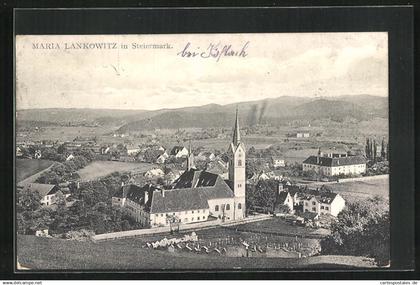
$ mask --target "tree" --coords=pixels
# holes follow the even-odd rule
[[[384,159],[386,158],[385,145],[384,139],[383,137],[381,144],[381,158]]]
[[[270,179],[271,180],[263,180],[259,181],[255,187],[247,185],[247,203],[250,207],[255,206],[261,207],[265,208],[269,210],[273,210],[275,205],[277,195],[278,187],[278,182]]]
[[[41,206],[41,202],[40,202],[42,198],[38,191],[32,191],[28,189],[23,189],[17,193],[17,199],[18,203],[17,204],[17,212],[32,211],[34,211],[38,210]]]
[[[370,143],[369,138],[366,139],[366,143],[365,150],[366,158],[370,159],[371,157],[370,147]]]
[[[373,140],[373,160],[376,161],[377,159],[377,147],[376,140]]]
[[[363,202],[353,203],[348,205],[346,209],[341,212],[337,217],[337,221],[331,225],[331,235],[321,241],[322,254],[354,255],[355,256],[366,256],[374,258],[379,265],[386,265],[389,261],[390,248],[389,247],[389,214],[387,201],[378,196]]]

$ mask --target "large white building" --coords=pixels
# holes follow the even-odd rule
[[[230,156],[229,169],[229,179],[225,180],[221,175],[201,170],[194,169],[194,156],[190,150],[187,159],[187,169],[174,183],[171,189],[160,189],[152,185],[141,187],[133,185],[122,186],[120,190],[112,199],[113,206],[119,206],[127,208],[133,217],[144,226],[156,227],[169,225],[173,221],[180,223],[190,223],[206,221],[210,217],[225,220],[232,220],[243,219],[246,213],[245,194],[246,179],[245,174],[245,147],[240,138],[239,123],[237,111],[233,135],[233,139],[229,147]]]
[[[306,159],[302,164],[303,171],[310,171],[312,170],[319,174],[327,176],[350,175],[355,175],[365,173],[366,169],[366,159],[362,156],[343,154],[330,154],[324,155],[319,151],[317,156],[311,156]]]

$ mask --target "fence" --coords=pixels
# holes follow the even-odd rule
[[[127,237],[132,237],[146,235],[156,234],[163,233],[167,233],[171,231],[169,225],[164,227],[159,227],[147,229],[142,229],[127,231],[117,232],[97,235],[93,236],[92,240],[96,241],[109,239],[113,239]],[[209,221],[198,224],[180,224],[179,231],[189,230],[193,229],[210,227],[217,226],[221,224],[221,220],[212,220],[214,221]]]
[[[184,224],[179,224],[179,230],[180,232],[184,231],[210,228],[218,226],[227,226],[225,227],[236,225],[257,221],[265,220],[271,218],[270,216],[266,215],[258,215],[260,216],[249,217],[243,220],[222,222],[223,221],[219,219],[200,223]],[[92,236],[92,241],[98,241],[102,240],[122,238],[156,234],[165,233],[169,233],[171,230],[169,226],[164,227],[159,227],[155,228],[134,230],[102,234],[98,235]]]

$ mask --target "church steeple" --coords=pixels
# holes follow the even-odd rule
[[[189,140],[189,145],[187,161],[187,171],[188,171],[193,168],[195,168],[194,160],[194,156],[192,152],[191,144],[191,140]]]
[[[234,129],[233,136],[233,143],[236,147],[240,142],[240,130],[239,126],[238,111],[238,107],[236,107],[236,116]]]

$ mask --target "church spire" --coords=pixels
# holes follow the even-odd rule
[[[187,171],[188,171],[193,168],[195,168],[194,160],[194,156],[192,152],[191,143],[191,138],[189,141],[189,145],[187,161]]]
[[[239,144],[240,142],[240,130],[239,126],[238,111],[238,107],[236,107],[236,117],[234,129],[233,138],[233,143],[235,146]]]

